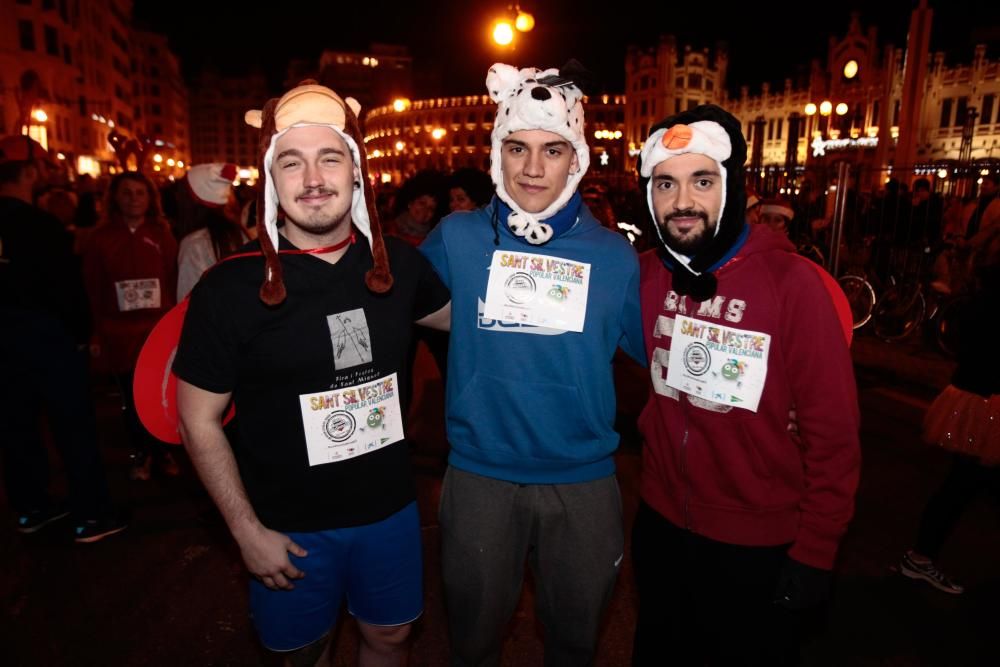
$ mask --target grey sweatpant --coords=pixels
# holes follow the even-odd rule
[[[550,666],[591,665],[594,659],[599,625],[612,593],[623,554],[623,525],[620,493],[614,475],[591,482],[549,485],[519,484],[484,477],[449,467],[444,479],[439,516],[442,532],[442,562],[453,666],[498,666],[504,631],[520,597],[526,556],[536,580],[536,614],[545,627],[545,664]]]

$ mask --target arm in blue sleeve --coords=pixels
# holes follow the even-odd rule
[[[619,341],[619,345],[625,352],[642,366],[647,367],[647,363],[643,333],[639,289],[639,269],[638,262],[636,262],[626,292],[621,316],[622,322],[622,336]]]

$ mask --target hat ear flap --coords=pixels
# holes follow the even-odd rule
[[[344,100],[346,105],[348,106],[357,118],[361,118],[361,105],[357,100],[352,97],[349,97]]]
[[[282,268],[276,249],[267,231],[265,217],[267,184],[270,177],[266,172],[264,161],[273,136],[276,131],[274,112],[279,100],[276,97],[267,102],[261,114],[261,128],[259,148],[258,170],[265,180],[258,192],[257,217],[256,222],[258,241],[265,258],[265,278],[259,292],[260,299],[266,304],[272,306],[282,303],[286,297]]]
[[[385,293],[392,287],[393,283],[388,256],[383,237],[373,188],[368,177],[367,157],[363,141],[364,136],[359,118],[356,114],[349,98],[347,102],[349,108],[345,114],[345,132],[354,138],[359,148],[359,167],[369,221],[371,236],[371,250],[373,261],[373,267],[367,273],[365,277],[366,286],[372,291],[378,293]],[[354,100],[355,105],[360,109],[360,105]]]

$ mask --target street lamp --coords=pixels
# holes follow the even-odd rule
[[[498,20],[494,25],[492,33],[493,40],[500,46],[507,46],[512,43],[514,36],[514,29],[508,20]]]

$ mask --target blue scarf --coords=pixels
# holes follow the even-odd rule
[[[550,217],[542,221],[553,228],[553,240],[573,227],[579,216],[579,211],[582,204],[582,197],[577,190],[568,201],[566,205]],[[507,217],[512,213],[512,209],[498,197],[495,197],[498,217],[501,224],[506,224]],[[521,237],[516,237],[526,244],[531,245]]]

